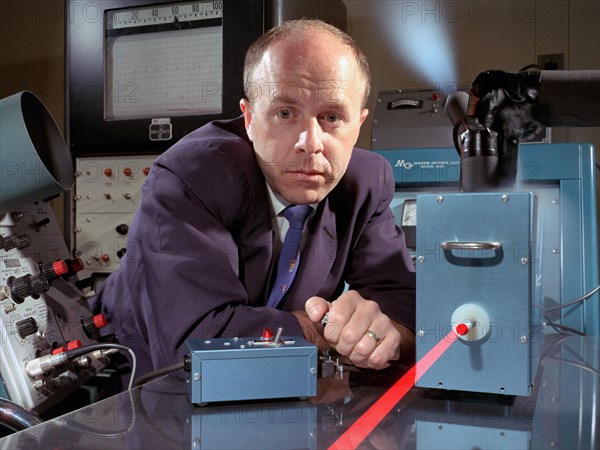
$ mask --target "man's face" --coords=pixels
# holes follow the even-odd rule
[[[304,204],[319,202],[333,189],[346,170],[362,124],[369,111],[361,107],[366,86],[355,60],[349,49],[331,36],[323,33],[314,33],[293,42],[280,42],[271,46],[253,73],[250,99],[241,99],[240,106],[244,114],[247,133],[253,144],[261,170],[273,190],[291,203]]]

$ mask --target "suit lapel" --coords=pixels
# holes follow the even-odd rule
[[[301,298],[305,300],[319,291],[325,282],[330,273],[336,258],[338,245],[337,236],[336,217],[329,207],[329,201],[327,197],[318,207],[315,215],[309,225],[309,237],[301,255],[300,262],[293,289],[295,298]]]

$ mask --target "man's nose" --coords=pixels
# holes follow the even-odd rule
[[[308,153],[308,154],[319,153],[323,151],[322,130],[317,118],[309,118],[300,133],[298,140],[295,146],[296,150]]]

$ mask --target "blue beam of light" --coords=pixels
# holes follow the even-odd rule
[[[416,2],[402,1],[384,1],[378,3],[382,8],[387,10],[383,17],[385,30],[390,39],[398,57],[419,74],[431,85],[426,87],[446,90],[452,87],[456,87],[457,77],[454,52],[448,26],[451,22],[447,5],[440,1],[420,1]]]

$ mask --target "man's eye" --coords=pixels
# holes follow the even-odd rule
[[[283,119],[289,119],[291,116],[291,112],[288,110],[282,110],[278,112],[278,116]]]
[[[340,119],[338,115],[333,113],[330,113],[325,116],[325,117],[328,122],[336,122]]]

